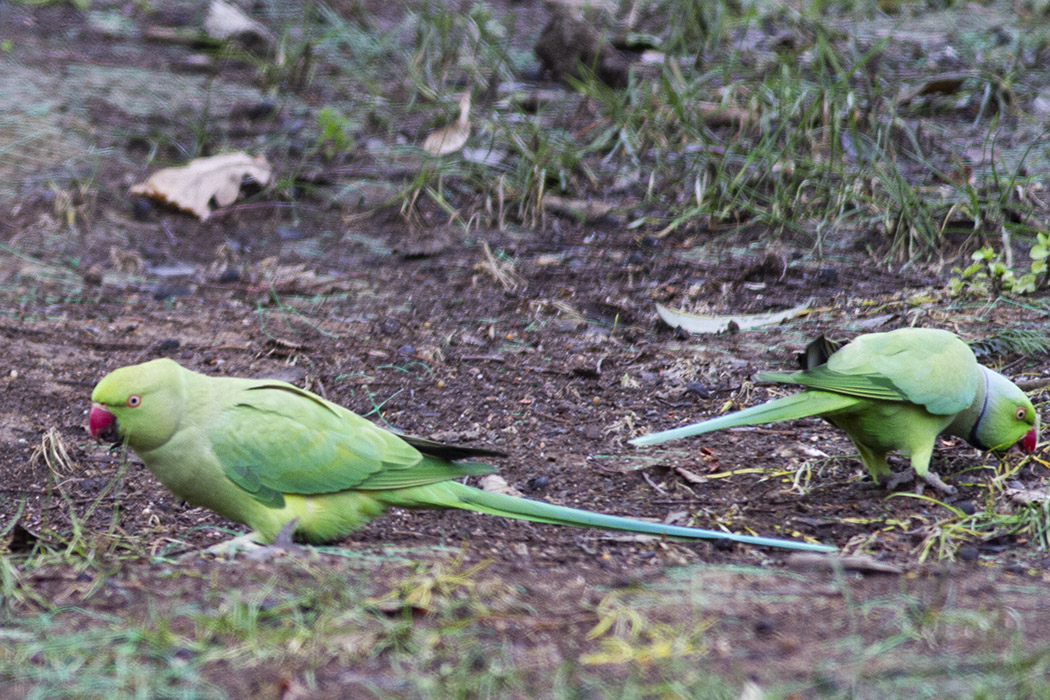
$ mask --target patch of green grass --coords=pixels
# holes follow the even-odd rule
[[[625,89],[611,89],[587,73],[562,96],[526,112],[516,92],[502,88],[516,78],[511,68],[519,63],[511,39],[518,28],[514,13],[499,18],[478,4],[462,15],[434,2],[417,2],[400,27],[417,37],[410,50],[387,42],[380,53],[333,50],[326,55],[355,79],[371,72],[373,87],[383,83],[375,74],[379,62],[407,71],[400,102],[390,101],[389,91],[371,89],[370,121],[396,129],[397,120],[424,118],[427,130],[448,122],[447,110],[433,108],[467,88],[475,96],[470,146],[501,155],[484,163],[455,154],[429,160],[406,181],[397,199],[410,220],[423,198],[466,227],[482,222],[504,227],[515,220],[536,227],[546,225],[545,197],[553,191],[570,198],[598,198],[613,188],[630,192],[624,210],[632,220],[631,227],[664,235],[716,227],[726,236],[745,227],[811,244],[820,253],[842,245],[843,235],[868,238],[873,250],[904,261],[932,254],[953,236],[980,237],[988,230],[1029,237],[1037,233],[1021,223],[1035,210],[1032,201],[1016,193],[1032,179],[1021,175],[1034,152],[1001,157],[993,148],[1011,89],[1019,69],[1016,56],[996,47],[966,46],[967,56],[989,76],[1009,72],[981,99],[975,123],[985,125],[989,167],[972,180],[955,181],[939,164],[938,145],[914,113],[928,103],[899,104],[897,83],[876,78],[894,60],[892,39],[855,36],[836,30],[835,19],[845,16],[869,17],[874,6],[814,5],[801,15],[759,3],[745,7],[724,1],[699,5],[681,0],[667,0],[647,8],[639,24],[658,16],[666,32],[646,36],[665,56],[662,65],[634,66],[634,78]],[[368,19],[352,22],[328,16],[330,48],[377,41],[374,34],[361,34]],[[785,47],[765,52],[733,42],[748,32],[779,26],[790,38]],[[390,145],[386,153],[393,163],[419,148]],[[988,80],[967,84],[962,94],[976,98]]]
[[[961,546],[1000,539],[1017,540],[1045,551],[1050,549],[1050,503],[1037,492],[1024,493],[1010,486],[1022,468],[1037,463],[1045,467],[1046,463],[1036,457],[1027,457],[1021,460],[1000,459],[993,466],[975,467],[974,470],[990,470],[991,476],[976,483],[985,491],[982,503],[972,514],[929,495],[904,492],[895,493],[890,497],[920,499],[938,507],[933,516],[925,520],[922,530],[925,536],[918,549],[918,561],[924,561],[931,557],[941,560],[955,560]]]
[[[533,697],[574,698],[596,694],[611,698],[710,697],[736,697],[729,685],[692,665],[701,654],[706,620],[683,627],[633,612],[626,595],[611,594],[593,614],[579,610],[593,630],[567,657],[559,647],[534,643],[530,629],[561,628],[567,621],[537,619],[517,588],[486,572],[488,563],[466,564],[460,556],[401,564],[383,555],[379,560],[331,559],[321,562],[305,557],[257,567],[248,562],[201,568],[128,562],[114,571],[91,570],[91,585],[79,584],[77,576],[63,575],[61,585],[13,600],[11,610],[0,610],[0,683],[28,698],[132,697],[189,698],[238,697],[244,692],[267,693],[282,687],[330,687],[335,675],[351,676],[379,697]],[[61,563],[42,550],[31,555],[0,557],[0,581],[19,576],[24,587],[34,589],[34,580]],[[386,574],[376,577],[377,566],[386,568]],[[121,601],[104,605],[101,598]]]
[[[824,608],[829,625],[817,642],[803,631],[775,625],[774,635],[794,635],[815,661],[812,671],[789,681],[772,671],[760,675],[760,686],[769,698],[807,697],[842,698],[884,694],[891,697],[1046,698],[1040,678],[1050,669],[1050,649],[1024,644],[1024,622],[1008,608],[961,604],[950,595],[950,578],[941,587],[865,599],[856,598],[850,577],[841,576],[815,586],[806,574],[760,567],[699,566],[674,570],[660,581],[603,592],[597,603],[582,602],[558,614],[532,608],[520,589],[490,572],[486,562],[470,563],[454,555],[426,561],[400,562],[392,558],[292,558],[259,565],[247,561],[209,566],[127,564],[118,572],[98,574],[101,586],[82,588],[67,602],[21,601],[14,612],[0,612],[0,682],[27,697],[234,697],[291,687],[319,691],[352,682],[377,697],[712,698],[738,699],[741,687],[725,680],[727,659],[752,657],[747,626],[754,624],[756,605],[772,616]],[[0,570],[32,566],[26,558],[3,558]],[[982,650],[960,657],[952,651],[961,639]],[[101,609],[93,600],[116,593],[122,604]]]
[[[854,579],[839,572],[820,594],[809,576],[789,571],[752,567],[701,566],[680,569],[656,586],[623,591],[618,600],[627,609],[626,620],[674,618],[680,631],[688,628],[688,620],[705,619],[713,624],[703,635],[713,641],[728,629],[755,619],[753,611],[760,607],[764,615],[791,614],[811,615],[823,608],[828,624],[820,633],[771,621],[771,635],[793,645],[795,654],[814,659],[808,676],[789,681],[771,671],[760,683],[767,698],[813,697],[826,698],[886,697],[903,698],[957,697],[962,698],[1050,698],[1044,679],[1050,668],[1050,647],[1045,643],[1026,645],[1026,624],[1020,613],[1005,604],[988,604],[955,597],[950,574],[942,575],[934,586],[912,587],[902,581],[900,594],[863,598],[856,595]],[[840,604],[830,605],[829,589],[841,594]],[[960,655],[959,643],[964,642],[971,651]],[[735,652],[746,658],[749,652],[740,648]]]
[[[0,678],[7,687],[18,689],[24,698],[152,697],[159,698],[204,698],[227,697],[222,688],[202,677],[202,669],[207,657],[198,656],[167,628],[167,620],[159,618],[135,622],[126,618],[70,609],[59,614],[43,614],[20,620],[17,625],[4,628],[8,639],[0,653]]]
[[[1004,356],[1012,354],[1029,355],[1044,355],[1050,353],[1050,333],[1040,329],[1022,329],[1005,327],[996,329],[993,335],[975,340],[969,344],[977,357],[984,363],[989,356]]]

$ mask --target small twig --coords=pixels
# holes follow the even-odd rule
[[[540,417],[557,422],[564,423],[572,423],[572,420],[549,414],[542,412],[530,407],[530,411],[534,414]]]
[[[663,496],[668,496],[667,492],[653,481],[645,471],[640,471],[641,475],[648,485]]]
[[[623,469],[619,469],[607,466],[592,458],[588,458],[588,462],[592,464],[596,468],[603,473],[616,476],[623,476],[627,473]]]
[[[999,372],[1004,373],[1008,371],[1017,365],[1030,359],[1028,355],[1024,355],[1009,363],[1000,368]]]
[[[1048,386],[1050,386],[1050,378],[1044,378],[1016,381],[1014,383],[1025,392],[1030,392],[1043,389]]]
[[[501,363],[505,363],[505,358],[501,356],[489,355],[463,355],[458,358],[462,361],[487,361]]]
[[[479,263],[480,267],[491,275],[505,290],[513,292],[524,286],[524,280],[513,270],[513,265],[497,261],[490,248],[487,241],[482,241],[482,250],[485,259],[483,263]]]
[[[526,371],[538,372],[554,374],[566,374],[565,370],[554,369],[556,368],[543,367],[527,365],[524,365],[520,368]]]
[[[167,236],[169,240],[172,245],[176,246],[178,245],[178,241],[171,229],[171,227],[166,218],[162,223],[162,230]]]

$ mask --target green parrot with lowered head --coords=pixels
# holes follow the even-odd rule
[[[187,369],[167,358],[111,371],[93,389],[88,429],[96,439],[126,443],[163,485],[180,498],[252,527],[251,540],[267,543],[291,527],[295,538],[317,544],[339,539],[391,506],[411,508],[455,508],[539,522],[627,531],[689,539],[719,539],[756,545],[814,551],[836,551],[827,545],[652,523],[592,512],[477,489],[457,481],[463,477],[495,472],[489,465],[461,459],[501,454],[495,451],[452,446],[389,432],[344,408],[310,392],[281,381],[207,376]]]
[[[860,455],[862,461],[876,483],[892,474],[885,456],[892,451],[909,455],[914,474],[943,491],[954,492],[928,469],[937,436],[944,433],[960,437],[979,449],[1001,452],[1019,442],[1026,452],[1034,451],[1038,438],[1039,418],[1030,400],[1021,389],[1002,375],[978,363],[970,347],[951,332],[933,329],[905,328],[889,332],[860,335],[844,345],[813,342],[801,360],[806,369],[797,372],[758,374],[755,379],[801,385],[804,391],[733,413],[694,424],[631,439],[633,445],[646,446],[731,427],[761,424],[819,415],[847,433]]]

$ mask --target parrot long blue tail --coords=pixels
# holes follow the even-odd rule
[[[819,552],[833,552],[838,550],[833,546],[782,539],[738,534],[719,531],[654,523],[555,505],[539,501],[484,491],[456,482],[444,482],[423,488],[431,489],[439,487],[455,498],[441,498],[442,505],[507,517],[546,523],[624,531],[686,539],[718,539],[753,545]]]
[[[736,412],[674,429],[658,432],[632,439],[630,443],[637,446],[648,446],[732,427],[756,425],[823,414],[851,407],[866,400],[835,393],[815,390],[810,390],[794,394]]]

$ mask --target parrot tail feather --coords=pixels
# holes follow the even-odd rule
[[[811,390],[794,394],[736,412],[682,427],[641,436],[628,441],[635,446],[647,446],[733,427],[756,425],[829,413],[855,406],[866,401],[866,399],[823,391]]]
[[[404,507],[435,507],[458,508],[487,514],[552,524],[623,531],[682,539],[705,539],[726,540],[746,544],[818,552],[837,552],[834,546],[783,539],[746,535],[720,531],[655,523],[567,507],[519,497],[485,491],[453,481],[439,483],[377,494],[388,504]]]

